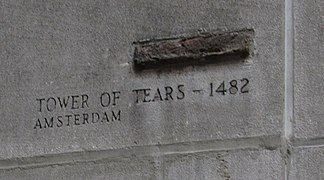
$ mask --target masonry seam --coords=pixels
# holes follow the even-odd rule
[[[285,76],[284,81],[285,87],[284,110],[283,139],[283,143],[285,162],[285,180],[289,180],[289,175],[291,164],[291,138],[293,134],[293,130],[294,112],[294,23],[293,4],[293,0],[285,0]]]
[[[249,138],[221,140],[202,142],[194,142],[160,145],[138,146],[130,148],[97,151],[97,152],[90,151],[48,155],[44,155],[37,157],[29,157],[0,160],[0,170],[18,169],[33,168],[43,166],[48,166],[64,164],[73,164],[79,162],[99,162],[103,160],[109,160],[135,157],[156,156],[178,154],[187,154],[205,152],[216,152],[232,150],[255,149],[265,149],[270,151],[278,149],[280,147],[281,137],[277,136],[259,136]]]

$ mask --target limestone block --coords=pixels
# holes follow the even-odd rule
[[[324,148],[322,147],[298,147],[300,148],[295,148],[293,151],[291,164],[292,164],[290,175],[290,179],[299,180],[307,179],[308,180],[323,180],[324,178]]]
[[[115,149],[127,147],[177,143],[183,142],[271,135],[280,135],[283,113],[284,77],[284,29],[283,13],[284,2],[279,0],[244,1],[226,0],[213,1],[197,0],[190,1],[172,0],[163,1],[147,0],[129,1],[125,0],[97,1],[61,0],[57,1],[1,1],[0,6],[0,118],[0,158],[5,159],[62,153]],[[230,32],[243,29],[254,29],[253,48],[249,56],[235,61],[179,67],[172,67],[137,72],[134,68],[134,57],[135,42],[148,39],[175,37],[207,32]]]
[[[323,6],[324,8],[324,2],[320,0],[312,1],[298,0],[294,2],[294,29],[295,33],[294,48],[294,76],[295,74],[294,83],[294,118],[295,122],[294,127],[295,137],[300,139],[323,137],[324,135],[324,123],[323,119],[324,111],[324,87],[323,83],[324,79],[324,60],[323,62],[324,54],[324,25],[323,21],[324,17]]]

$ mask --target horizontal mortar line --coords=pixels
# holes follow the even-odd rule
[[[274,135],[272,136],[264,136],[250,137],[235,139],[216,140],[188,142],[168,144],[163,144],[142,146],[124,147],[126,148],[91,151],[85,151],[54,154],[49,154],[40,156],[5,159],[0,160],[0,170],[27,169],[58,165],[71,165],[80,163],[109,161],[119,159],[134,157],[157,156],[176,154],[185,154],[214,151],[238,150],[243,149],[260,149],[275,150],[281,146],[281,137]]]
[[[324,137],[318,137],[320,138],[304,139],[296,139],[292,141],[292,146],[295,148],[299,148],[316,147],[324,147]]]

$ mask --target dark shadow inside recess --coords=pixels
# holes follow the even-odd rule
[[[145,64],[145,66],[137,65],[133,64],[133,68],[136,74],[137,73],[142,73],[152,71],[156,71],[160,72],[167,71],[165,72],[172,70],[179,71],[189,67],[199,67],[208,65],[209,66],[219,66],[224,65],[235,64],[244,63],[249,56],[249,52],[245,51],[244,52],[240,52],[236,53],[221,55],[217,55],[192,59],[194,58],[184,58],[172,59],[163,61],[163,63],[159,63]]]

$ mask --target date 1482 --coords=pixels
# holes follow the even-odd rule
[[[212,83],[210,83],[210,96],[214,96],[216,93],[220,93],[221,95],[225,95],[228,93],[232,94],[243,93],[248,93],[249,91],[249,81],[247,78],[243,78],[243,79],[236,80],[232,80],[228,82],[223,81],[220,85],[216,86]]]

